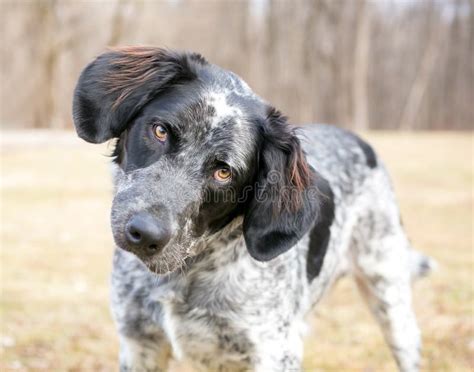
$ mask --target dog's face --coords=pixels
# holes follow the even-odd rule
[[[116,148],[116,192],[112,209],[112,228],[117,245],[136,254],[155,271],[161,272],[174,269],[185,258],[196,254],[202,249],[205,240],[225,226],[241,212],[247,186],[251,184],[255,172],[256,130],[237,103],[227,104],[226,100],[230,97],[207,90],[207,86],[200,83],[190,83],[184,86],[174,88],[147,104],[121,136]],[[143,239],[147,229],[152,229],[148,233],[156,236]],[[142,235],[142,241],[133,238],[133,233]]]
[[[193,54],[180,54],[153,48],[118,49],[100,56],[83,71],[76,88],[74,100],[74,120],[79,136],[91,142],[101,142],[113,138],[118,138],[114,154],[115,172],[115,195],[112,208],[112,229],[116,244],[121,248],[134,253],[153,271],[161,274],[173,271],[183,265],[185,259],[201,252],[215,236],[230,226],[241,226],[249,253],[257,260],[266,261],[289,249],[309,228],[318,210],[318,204],[314,194],[308,192],[312,182],[312,174],[306,163],[294,131],[280,114],[252,93],[249,87],[235,75],[208,63],[200,56]]]

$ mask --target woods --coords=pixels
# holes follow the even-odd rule
[[[289,116],[293,123],[323,122],[360,130],[375,129],[431,130],[440,129],[471,130],[474,117],[474,0],[377,0],[310,0],[280,1],[260,0],[238,1],[148,1],[120,0],[81,2],[53,0],[3,1],[0,6],[1,64],[1,124],[3,128],[71,128],[71,96],[77,76],[86,63],[108,46],[143,44],[198,51],[209,60],[234,71],[243,77],[253,89]]]

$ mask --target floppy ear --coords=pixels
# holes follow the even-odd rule
[[[193,79],[197,76],[194,69],[197,65],[206,63],[200,55],[179,53],[163,49],[148,47],[126,47],[112,50],[101,55],[92,62],[82,71],[75,89],[73,101],[73,118],[78,135],[86,141],[94,143],[101,143],[109,139],[119,136],[139,110],[160,92],[174,84]]]
[[[250,255],[258,261],[268,261],[291,248],[308,231],[315,221],[319,208],[318,191],[314,189],[316,176],[307,163],[299,141],[293,129],[279,112],[271,107],[265,122],[262,126],[262,139],[257,180],[254,189],[254,196],[244,217],[243,227],[245,241]]]

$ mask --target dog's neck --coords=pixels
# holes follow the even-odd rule
[[[160,301],[183,301],[182,296],[187,290],[188,286],[195,282],[197,274],[204,272],[211,272],[225,267],[230,263],[234,264],[241,259],[246,260],[253,260],[248,253],[246,248],[242,230],[243,218],[238,217],[227,225],[220,231],[206,237],[201,244],[203,244],[199,249],[199,253],[187,258],[184,265],[171,273],[158,276],[157,289],[160,287]]]
[[[246,253],[245,244],[243,237],[243,216],[238,216],[223,228],[220,230],[204,237],[195,249],[195,254],[185,260],[186,266],[185,271],[191,270],[198,265],[200,266],[214,260],[216,255],[221,259],[227,256],[231,256],[235,259],[236,257]]]

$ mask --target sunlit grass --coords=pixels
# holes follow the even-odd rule
[[[97,371],[117,370],[117,339],[108,306],[109,276],[111,266],[112,240],[109,227],[109,214],[111,190],[106,146],[91,146],[72,139],[57,141],[52,134],[51,139],[40,145],[20,140],[8,140],[2,144],[1,193],[1,301],[0,370]],[[473,211],[473,139],[471,134],[412,134],[368,133],[365,137],[371,141],[393,175],[395,188],[401,205],[403,220],[414,246],[434,257],[440,265],[439,270],[430,277],[416,284],[414,292],[415,307],[423,334],[424,348],[423,369],[427,371],[462,371],[474,368],[473,285],[474,254],[472,245]],[[343,279],[309,318],[313,328],[306,341],[304,367],[308,371],[394,371],[395,365],[377,327],[350,280]]]

